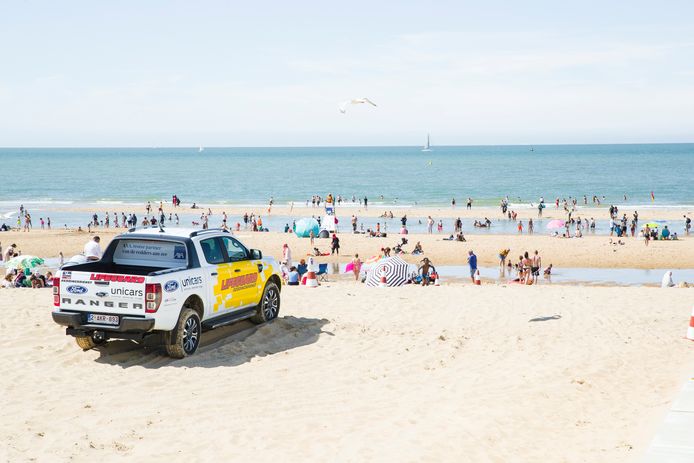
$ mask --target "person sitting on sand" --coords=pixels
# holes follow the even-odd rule
[[[545,277],[547,277],[551,276],[552,272],[553,266],[551,263],[543,272]]]
[[[4,277],[2,281],[0,283],[3,288],[13,288],[14,286],[13,281],[15,276],[11,273],[7,273]]]
[[[418,241],[415,246],[412,252],[413,255],[423,254],[423,250],[420,242]]]
[[[430,271],[433,270],[435,271],[433,266],[428,258],[425,257],[421,262],[423,264],[419,267],[418,271],[421,276],[422,280],[422,286],[428,286],[430,282]]]
[[[661,239],[666,240],[670,239],[670,230],[669,230],[667,225],[666,225],[661,232]]]
[[[287,276],[287,285],[292,286],[297,286],[299,285],[301,276],[294,265],[289,268],[289,272]]]
[[[460,232],[458,232],[455,239],[460,242],[466,242],[466,240],[461,230]]]
[[[672,287],[676,286],[675,285],[672,278],[672,271],[667,271],[664,275],[661,282],[661,288]]]
[[[16,255],[17,255],[16,249],[17,247],[15,243],[12,243],[5,251],[5,252],[3,256],[3,260],[6,262]]]

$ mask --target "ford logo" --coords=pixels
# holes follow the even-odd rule
[[[100,297],[104,297],[108,295],[108,293],[104,292],[98,292],[97,291],[96,296]]]
[[[164,290],[167,292],[171,292],[176,291],[179,287],[179,286],[178,282],[174,280],[169,280],[171,281],[167,281],[164,285]]]
[[[85,294],[88,290],[87,288],[83,286],[73,285],[72,286],[68,286],[66,289],[67,292],[73,294]]]

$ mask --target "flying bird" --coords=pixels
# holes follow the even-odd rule
[[[375,107],[377,107],[377,105],[373,102],[367,98],[356,98],[358,99],[353,99],[345,101],[339,104],[339,108],[340,112],[344,114],[346,113],[347,105],[352,104],[369,104]]]

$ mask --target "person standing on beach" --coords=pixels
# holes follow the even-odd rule
[[[339,255],[339,247],[340,249],[339,239],[335,233],[334,232],[332,236],[331,247],[331,255],[335,254]]]
[[[506,259],[510,252],[510,249],[506,248],[499,251],[499,264],[501,269],[503,270],[505,269],[505,265]]]
[[[472,198],[468,197],[467,200],[466,208],[469,210],[471,210],[472,206],[472,202],[473,202]]]
[[[354,234],[357,230],[357,217],[353,214],[351,218],[351,222]]]
[[[368,199],[365,195],[364,200],[364,206],[365,210],[368,209]]]
[[[537,250],[535,250],[531,262],[531,269],[532,277],[536,283],[539,277],[539,271],[542,265],[542,261],[540,256]]]
[[[432,234],[433,232],[434,219],[430,216],[428,216],[427,223],[427,228],[428,234]]]
[[[529,218],[528,225],[528,232],[529,234],[533,234],[534,230],[534,226],[532,218]]]
[[[283,246],[283,256],[282,261],[286,263],[286,265],[291,266],[292,264],[292,257],[291,250],[286,242]]]
[[[100,246],[100,236],[94,236],[84,247],[84,254],[88,261],[96,261],[100,259],[102,255],[102,252]]]
[[[521,219],[518,223],[517,230],[518,228],[518,233],[521,234],[523,233],[523,224]]]
[[[689,235],[691,228],[691,218],[690,218],[685,215],[684,217],[685,219],[685,231],[686,235]]]
[[[475,274],[477,270],[477,257],[474,253],[473,250],[469,250],[468,255],[467,262],[469,266],[471,279],[474,284],[475,281]]]
[[[360,271],[362,264],[357,253],[354,257],[352,260],[352,270],[355,277],[355,280],[358,281],[359,279]]]
[[[314,245],[315,234],[313,230],[314,229],[311,229],[309,235],[311,247],[312,246]]]

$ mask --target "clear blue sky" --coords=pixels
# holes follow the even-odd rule
[[[434,144],[584,143],[597,142],[694,142],[694,1],[478,1],[400,2],[372,1],[329,2],[319,1],[66,1],[5,0],[0,3],[0,146],[201,146],[413,145],[422,143],[428,131]],[[341,100],[366,95],[379,107],[353,106],[343,116],[336,108]]]

